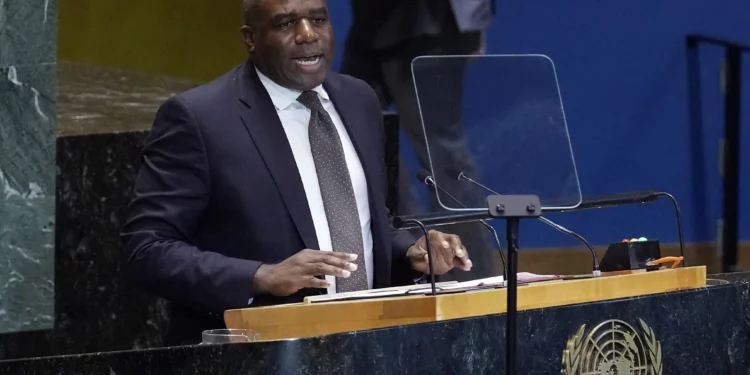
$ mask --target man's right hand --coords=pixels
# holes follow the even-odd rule
[[[356,260],[356,254],[305,249],[277,264],[265,264],[258,268],[254,278],[255,289],[257,294],[270,294],[276,296],[287,296],[295,293],[302,288],[327,288],[329,283],[325,280],[315,277],[327,275],[348,278],[352,272],[357,270],[357,265],[349,262]]]

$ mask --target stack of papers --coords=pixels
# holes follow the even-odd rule
[[[313,303],[330,302],[363,299],[370,299],[390,297],[425,295],[432,294],[432,289],[430,284],[418,284],[405,286],[379,289],[365,290],[361,291],[326,295],[310,296],[305,298],[305,303]],[[507,287],[506,281],[503,276],[496,276],[487,278],[479,279],[463,282],[457,282],[453,281],[436,283],[436,294],[442,294],[475,291]],[[592,276],[552,275],[542,275],[520,271],[517,275],[517,281],[519,286],[527,285],[533,283],[566,280]]]
[[[424,288],[424,284],[417,284],[413,285],[378,289],[365,290],[361,291],[312,296],[305,297],[304,303],[312,303],[338,301],[353,299],[359,299],[413,295],[413,290],[419,290]],[[458,283],[454,281],[450,281],[448,282],[444,282],[436,283],[436,288]]]
[[[340,293],[327,295],[311,296],[305,298],[305,303],[314,303],[340,301],[359,299],[366,299],[390,297],[421,295],[430,294],[432,289],[430,284],[418,284],[406,286],[389,288],[366,290],[356,292]],[[453,281],[436,283],[436,293],[451,293],[474,290],[503,287],[504,285],[504,280],[502,276],[493,277],[462,282],[457,282]]]
[[[524,272],[518,272],[517,275],[517,282],[520,284],[525,284],[537,282],[557,280],[563,280],[571,277],[570,276],[556,275],[540,275],[532,273]]]
[[[496,276],[498,277],[493,277],[449,284],[444,286],[438,286],[436,283],[436,292],[439,293],[465,291],[487,289],[500,288],[505,286],[505,282],[503,276]],[[421,289],[412,290],[410,294],[428,294],[432,292],[432,287],[428,284],[423,284]]]

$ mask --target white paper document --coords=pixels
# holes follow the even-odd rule
[[[305,303],[314,303],[340,301],[354,299],[364,299],[388,297],[431,294],[432,290],[430,284],[418,284],[406,286],[380,289],[366,290],[356,292],[340,293],[328,295],[312,296],[305,298]],[[488,288],[504,287],[504,276],[497,276],[488,278],[474,280],[463,282],[441,282],[436,284],[436,293],[444,293],[461,291],[478,290]]]
[[[482,289],[502,287],[504,286],[504,276],[495,276],[497,277],[492,277],[461,282],[453,283],[448,285],[440,286],[438,292],[443,292],[465,290]],[[423,284],[421,289],[414,290],[410,293],[420,293],[424,294],[431,293],[432,290],[430,284]],[[437,284],[435,288],[438,288]]]
[[[311,303],[332,302],[359,299],[370,299],[390,297],[405,296],[424,295],[431,294],[432,290],[430,284],[419,284],[388,288],[367,290],[352,292],[327,295],[311,296],[305,298],[305,303]],[[503,276],[492,277],[461,282],[457,282],[453,281],[436,283],[436,293],[440,294],[477,291],[498,288],[502,288],[506,286],[506,281]],[[574,279],[579,277],[568,275],[543,275],[526,272],[520,272],[516,274],[519,286],[542,282],[559,281],[569,279]]]

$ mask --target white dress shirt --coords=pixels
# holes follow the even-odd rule
[[[308,129],[311,111],[297,101],[301,91],[289,89],[279,85],[256,69],[260,80],[271,97],[292,151],[302,181],[315,229],[320,250],[332,251],[332,244],[329,228],[308,135]],[[358,210],[364,247],[364,257],[369,289],[373,284],[373,265],[371,220],[366,178],[361,163],[347,131],[328,94],[322,85],[312,89],[317,92],[323,106],[330,116],[337,129],[344,151],[345,158],[351,179]],[[327,293],[334,294],[336,290],[336,281],[334,276],[327,276],[326,280],[331,283]],[[338,251],[349,252],[349,249],[338,249]],[[353,272],[363,272],[366,270],[359,269]]]

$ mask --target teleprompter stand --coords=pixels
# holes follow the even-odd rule
[[[426,227],[476,221],[491,218],[501,218],[506,219],[508,259],[506,342],[506,374],[511,375],[517,374],[517,283],[518,261],[518,243],[520,219],[525,218],[538,218],[541,214],[541,203],[539,197],[535,195],[492,195],[487,197],[487,211],[479,210],[444,212],[421,215],[397,217],[394,221],[395,228],[409,229],[417,227],[421,228],[428,239]],[[430,268],[430,278],[433,296],[436,293],[431,244],[427,241],[427,249]]]
[[[517,374],[517,283],[518,261],[518,242],[520,219],[525,218],[538,218],[541,214],[541,203],[537,195],[494,195],[487,198],[490,215],[495,218],[506,218],[506,223],[508,256],[507,305],[506,338],[506,374],[513,375]]]

